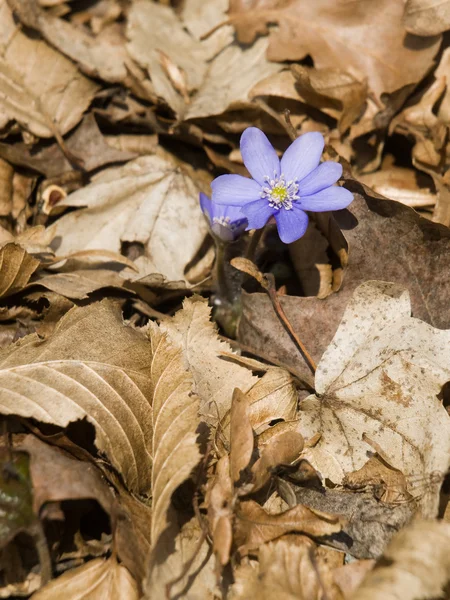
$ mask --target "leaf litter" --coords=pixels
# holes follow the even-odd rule
[[[346,3],[266,0],[92,2],[82,6],[51,1],[7,0],[0,2],[0,409],[0,597],[120,599],[277,597],[311,599],[444,598],[450,582],[448,550],[450,438],[450,191],[448,2],[421,0]],[[355,198],[347,209],[311,214],[307,232],[293,244],[282,244],[274,222],[225,244],[216,238],[213,211],[207,221],[200,208],[199,193],[211,195],[210,183],[218,174],[247,175],[256,165],[238,139],[249,127],[265,131],[278,158],[303,133],[319,132],[325,140],[324,161],[343,172],[340,182]],[[271,183],[271,202],[283,206],[283,178]]]

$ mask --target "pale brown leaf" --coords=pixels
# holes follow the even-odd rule
[[[262,600],[271,600],[277,598],[289,600],[318,600],[325,597],[330,600],[340,600],[342,597],[331,581],[330,568],[322,558],[317,555],[317,550],[312,542],[308,538],[300,537],[294,542],[288,539],[283,539],[271,542],[261,547],[258,554],[259,561],[258,568],[252,569],[244,566],[237,569],[236,574],[236,582],[233,586],[232,600],[245,600],[256,597]]]
[[[196,392],[200,399],[200,412],[208,422],[216,425],[231,406],[231,399],[233,392],[237,386],[244,394],[259,380],[248,369],[220,358],[222,352],[232,352],[228,343],[219,340],[216,327],[210,320],[211,310],[206,300],[198,296],[184,299],[183,309],[177,312],[172,320],[161,324],[162,330],[166,332],[173,343],[182,350],[185,366],[191,372],[194,382]]]
[[[404,86],[419,82],[431,66],[440,43],[440,37],[424,39],[406,34],[402,21],[404,5],[403,0],[385,0],[375,3],[370,0],[337,3],[333,0],[294,0],[286,3],[278,0],[256,0],[250,3],[243,0],[231,0],[230,5],[233,22],[241,42],[251,43],[257,34],[268,33],[268,23],[276,23],[279,27],[270,30],[268,56],[269,60],[300,60],[310,54],[317,68],[339,69],[348,72],[361,82],[368,76],[369,87],[379,96],[385,92],[390,93]]]
[[[36,270],[41,262],[29,254],[22,247],[15,243],[6,243],[0,250],[0,297],[10,295],[24,288],[28,282],[31,276]]]
[[[0,392],[1,412],[6,415],[13,414],[62,427],[77,420],[85,419],[95,427],[95,444],[99,450],[122,475],[129,488],[136,492],[149,493],[151,481],[151,447],[152,441],[150,359],[150,345],[143,334],[124,325],[120,311],[112,302],[106,300],[84,308],[73,308],[59,321],[52,335],[43,341],[34,333],[0,353]]]
[[[80,121],[83,113],[89,105],[97,89],[97,85],[80,74],[78,70],[72,62],[50,47],[44,41],[28,36],[19,30],[14,22],[11,12],[5,0],[0,3],[0,20],[2,24],[0,31],[0,71],[2,78],[2,94],[0,98],[0,124],[12,120],[17,120],[22,127],[41,137],[50,137],[55,135],[55,127],[63,135]]]
[[[167,336],[154,323],[150,322],[148,332],[151,345],[152,422],[153,427],[152,450],[153,463],[152,480],[153,510],[151,536],[153,548],[156,544],[160,535],[168,525],[167,515],[172,495],[176,488],[188,478],[202,456],[196,441],[197,437],[196,430],[199,423],[198,412],[198,398],[192,391],[193,383],[191,374],[184,368],[182,351],[170,342]]]
[[[69,570],[58,578],[52,581],[32,596],[32,600],[60,600],[64,598],[68,600],[139,600],[138,586],[126,568],[116,562],[116,558],[112,557],[107,560],[101,559],[95,559],[77,568]]]
[[[436,515],[440,483],[439,479],[425,491],[415,489],[414,480],[429,479],[433,473],[444,475],[450,464],[450,418],[438,397],[443,385],[450,380],[450,331],[442,331],[410,316],[411,308],[408,291],[395,284],[369,281],[357,289],[344,314],[342,322],[332,342],[319,364],[316,374],[316,390],[320,397],[310,396],[301,403],[300,421],[304,435],[310,437],[320,430],[321,438],[315,447],[305,451],[304,455],[322,475],[335,483],[341,483],[345,474],[360,468],[366,463],[370,446],[365,440],[365,435],[380,447],[390,464],[404,473],[408,480],[408,491],[418,499],[423,515]]]
[[[231,407],[230,428],[230,476],[233,483],[237,485],[242,476],[242,472],[248,467],[253,451],[253,433],[249,418],[249,401],[248,396],[236,388],[233,394]]]
[[[407,0],[404,10],[403,22],[406,30],[411,33],[422,36],[429,36],[442,33],[450,28],[450,2],[447,0]]]
[[[365,578],[360,586],[351,596],[351,600],[383,600],[390,598],[397,600],[414,600],[418,599],[431,600],[444,597],[445,591],[450,580],[450,554],[448,550],[450,546],[450,524],[440,521],[419,521],[414,522],[396,535],[391,542],[380,560]]]
[[[200,247],[206,233],[206,224],[198,204],[198,188],[189,170],[179,166],[168,154],[159,156],[144,156],[128,163],[122,167],[115,167],[102,171],[90,184],[68,196],[59,203],[57,207],[66,206],[82,208],[58,219],[48,230],[54,236],[59,236],[61,243],[57,251],[61,254],[67,254],[84,249],[99,249],[120,252],[122,242],[142,244],[145,250],[145,271],[140,274],[159,273],[173,281],[184,280],[184,271],[187,263],[191,261]],[[183,244],[178,243],[182,235]]]
[[[235,528],[235,541],[239,548],[239,552],[243,555],[267,542],[275,539],[288,532],[299,532],[315,537],[330,535],[341,531],[340,517],[323,512],[314,511],[300,504],[282,513],[276,515],[267,513],[261,506],[252,500],[248,500],[240,503],[236,513]]]

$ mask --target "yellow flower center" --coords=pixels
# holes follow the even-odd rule
[[[288,192],[285,186],[283,185],[280,185],[273,187],[270,194],[272,198],[276,202],[281,204],[285,202],[285,201],[288,197]]]

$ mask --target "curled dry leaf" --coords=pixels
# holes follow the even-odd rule
[[[444,597],[450,578],[450,555],[448,551],[450,544],[450,524],[442,521],[419,521],[414,522],[395,536],[384,553],[382,558],[369,573],[351,597],[351,600],[383,600],[388,597],[405,600],[414,600],[418,599],[429,600]]]
[[[246,555],[250,550],[255,550],[265,543],[290,532],[301,532],[313,537],[327,536],[340,531],[342,526],[338,516],[310,509],[300,504],[280,514],[271,514],[267,512],[253,500],[248,500],[240,503],[235,515],[235,541],[241,555]]]
[[[115,167],[102,171],[89,185],[67,196],[57,207],[86,207],[63,216],[47,229],[58,240],[58,254],[67,254],[84,249],[99,249],[120,252],[122,242],[142,244],[145,250],[146,273],[159,273],[173,281],[184,280],[184,271],[199,249],[206,233],[206,224],[198,204],[198,189],[189,172],[171,159],[169,155],[159,156],[143,156],[120,167]],[[178,243],[181,235],[184,243]]]
[[[0,2],[0,20],[2,24],[0,31],[0,71],[3,83],[3,91],[0,101],[0,126],[10,120],[16,120],[23,127],[32,133],[41,137],[53,137],[57,129],[62,135],[76,125],[89,105],[97,89],[97,85],[83,76],[72,62],[50,47],[43,41],[28,36],[17,28],[6,0]]]
[[[442,33],[450,28],[450,4],[449,0],[407,0],[404,10],[403,22],[406,30],[411,33],[422,36],[430,36]]]
[[[357,289],[345,312],[340,327],[318,366],[316,373],[316,396],[310,396],[302,402],[300,416],[303,434],[310,437],[320,429],[321,437],[317,445],[306,452],[305,456],[324,477],[335,483],[342,483],[344,475],[362,467],[367,461],[367,453],[370,447],[364,439],[365,435],[380,448],[391,465],[405,474],[409,484],[409,492],[416,497],[423,515],[432,516],[436,515],[440,486],[443,477],[450,465],[450,418],[438,397],[444,384],[450,380],[450,331],[442,331],[410,316],[411,307],[408,292],[399,285],[380,282],[368,282]],[[442,475],[424,491],[415,489],[414,483],[417,479],[428,480],[436,473]]]
[[[43,341],[34,333],[0,353],[0,395],[3,415],[13,414],[62,427],[74,421],[85,419],[95,427],[95,445],[121,474],[131,490],[145,494],[151,491],[151,457],[152,429],[151,414],[150,345],[143,334],[124,325],[120,311],[111,301],[106,300],[87,307],[72,309],[59,321],[52,335]]]
[[[70,299],[86,299],[92,293],[103,288],[110,288],[123,289],[123,285],[125,281],[118,273],[112,270],[102,269],[81,269],[74,272],[61,273],[50,275],[46,275],[34,281],[32,285],[36,284]]]
[[[341,600],[342,597],[332,582],[330,568],[317,552],[315,545],[308,538],[300,537],[294,541],[289,539],[282,539],[266,544],[259,549],[258,556],[259,560],[256,569],[245,565],[238,568],[236,572],[236,581],[232,589],[231,600],[244,600],[255,597],[265,600],[271,600],[275,598],[282,598],[288,600],[318,600],[325,597],[331,600]]]
[[[220,565],[224,567],[229,561],[233,535],[232,531],[233,515],[233,484],[230,474],[230,459],[228,455],[224,455],[217,463],[214,477],[209,481],[205,501],[207,507],[207,511],[209,527],[213,540],[213,547],[214,553]]]
[[[258,446],[260,457],[254,464],[251,469],[253,485],[251,492],[254,493],[265,486],[269,481],[272,475],[273,470],[278,466],[284,464],[289,464],[299,457],[304,445],[303,435],[296,431],[286,430],[283,426],[288,424],[281,423],[273,427],[274,430],[280,429],[281,431],[277,436],[275,431],[270,438],[263,446],[258,442]]]
[[[197,414],[199,401],[197,396],[192,391],[193,383],[191,374],[184,367],[182,353],[154,323],[150,322],[148,332],[151,345],[152,421],[153,432],[152,445],[153,468],[152,473],[152,525],[151,534],[152,544],[154,548],[160,535],[168,525],[167,515],[172,495],[176,488],[188,478],[202,456],[196,442],[197,436],[196,431],[199,421]]]
[[[253,42],[257,34],[268,33],[268,23],[276,23],[278,28],[270,30],[268,56],[269,60],[301,60],[307,55],[311,56],[317,68],[340,69],[349,73],[361,82],[367,75],[370,87],[379,98],[384,93],[390,93],[404,86],[419,82],[431,66],[440,44],[440,37],[425,39],[408,35],[407,42],[402,20],[404,5],[403,0],[383,0],[375,4],[369,0],[359,0],[350,3],[331,0],[320,0],[313,2],[306,0],[295,0],[281,3],[277,0],[256,0],[250,3],[243,0],[230,0],[230,13],[240,41],[247,43]]]
[[[68,600],[111,600],[139,600],[139,593],[137,584],[126,568],[117,562],[115,558],[111,556],[108,560],[100,559],[92,560],[80,567],[70,570],[48,584],[32,596],[32,600],[60,600],[64,598]]]
[[[291,69],[296,81],[296,85],[305,103],[321,110],[325,108],[333,109],[337,112],[338,126],[339,131],[343,134],[357,118],[361,115],[367,95],[367,80],[359,81],[347,72],[337,69],[317,69],[305,67],[301,65],[293,65]]]
[[[200,412],[208,422],[217,425],[221,418],[231,408],[231,400],[233,392],[237,386],[244,394],[259,380],[246,368],[221,358],[221,352],[233,353],[228,343],[220,341],[217,332],[216,326],[210,319],[211,310],[206,300],[198,296],[183,300],[183,309],[177,312],[174,318],[161,324],[161,329],[167,333],[171,341],[182,351],[185,366],[190,372],[193,378],[196,392],[200,399]]]
[[[270,367],[261,379],[258,380],[249,390],[247,394],[249,405],[249,419],[252,427],[256,434],[260,434],[267,429],[272,421],[281,420],[288,421],[294,419],[297,411],[298,397],[297,391],[291,375],[285,369]],[[229,437],[230,415],[230,410],[224,416],[220,423],[220,432],[228,439]]]
[[[243,477],[243,472],[249,465],[252,455],[254,442],[252,429],[249,418],[249,399],[247,394],[243,394],[237,387],[233,394],[231,407],[230,428],[230,476],[234,485],[238,487]]]
[[[16,243],[6,243],[0,250],[0,297],[4,297],[16,293],[25,287],[31,276],[40,265],[40,261],[29,254],[26,250]]]

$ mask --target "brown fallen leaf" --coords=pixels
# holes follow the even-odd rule
[[[436,0],[407,0],[404,10],[403,22],[406,30],[410,33],[422,36],[429,36],[439,34],[444,32],[450,28],[450,2],[447,0],[439,0],[437,3]]]
[[[19,245],[15,243],[8,243],[0,248],[0,297],[4,297],[16,293],[24,288],[32,275],[40,265],[40,261],[29,254]]]
[[[106,560],[102,559],[92,560],[80,567],[70,570],[48,584],[32,596],[32,600],[59,600],[63,597],[69,600],[114,600],[139,600],[138,585],[125,567],[118,563],[114,556]]]
[[[217,426],[221,418],[231,408],[231,400],[233,392],[236,387],[245,393],[258,382],[258,378],[252,375],[249,369],[222,359],[222,352],[232,353],[231,348],[228,343],[220,341],[215,324],[210,320],[211,310],[206,300],[198,296],[184,299],[183,309],[177,312],[174,318],[161,324],[162,331],[166,332],[172,342],[182,351],[185,365],[192,375],[196,392],[200,399],[200,412],[203,419],[212,424]]]
[[[249,418],[249,400],[248,395],[243,393],[236,387],[233,394],[231,406],[230,427],[230,477],[235,487],[239,487],[245,478],[244,471],[249,465],[252,455],[254,442],[253,433]]]
[[[171,503],[171,497],[177,487],[187,479],[201,458],[200,450],[197,444],[198,409],[199,399],[192,391],[193,383],[191,374],[184,368],[182,351],[171,342],[167,335],[160,330],[156,324],[149,322],[148,335],[151,345],[151,362],[150,366],[152,393],[152,457],[153,461],[152,474],[152,518],[151,533],[152,547],[156,547],[159,537],[168,525],[167,513]]]
[[[72,309],[59,321],[52,335],[42,341],[37,334],[27,336],[17,344],[5,349],[0,356],[0,394],[3,414],[12,414],[63,427],[74,421],[86,418],[95,428],[95,443],[98,449],[122,475],[128,487],[135,492],[149,493],[151,486],[151,455],[152,433],[151,413],[150,344],[142,333],[124,325],[120,311],[112,302],[106,300],[87,307]]]
[[[342,135],[357,118],[361,115],[367,95],[367,81],[359,81],[347,72],[336,69],[320,69],[308,68],[301,65],[293,65],[291,69],[296,81],[296,86],[299,90],[302,97],[307,104],[320,109],[328,107],[338,111],[338,129]]]
[[[0,124],[5,123],[9,120],[17,120],[23,128],[40,137],[50,137],[67,132],[80,121],[84,112],[89,105],[97,89],[97,85],[80,74],[78,70],[72,62],[50,47],[44,41],[29,37],[17,28],[6,0],[0,2],[0,18],[2,25],[0,32],[0,70],[3,82],[3,93],[0,99]]]
[[[234,539],[240,554],[245,555],[252,550],[256,550],[260,546],[289,532],[299,532],[314,537],[326,536],[341,531],[342,525],[339,516],[312,510],[300,504],[282,513],[276,515],[267,513],[259,504],[252,500],[248,500],[240,503],[235,515]]]
[[[126,280],[113,270],[102,269],[81,269],[73,272],[45,275],[31,282],[28,286],[33,286],[38,285],[61,295],[67,298],[76,299],[87,299],[92,292],[106,288],[122,289]]]
[[[341,591],[345,599],[348,600],[361,583],[367,573],[371,571],[375,564],[375,560],[357,560],[337,568],[333,572],[332,576],[334,581]]]
[[[200,41],[184,29],[182,21],[170,7],[141,0],[135,0],[129,10],[127,26],[127,36],[129,40],[127,47],[128,52],[143,68],[148,69],[156,95],[161,97],[179,117],[183,116],[188,105],[186,101],[192,93],[200,88],[207,70],[209,61],[232,41],[232,28],[221,28],[206,40]],[[179,85],[173,78],[173,72],[182,73],[184,93],[180,93]],[[150,27],[154,35],[147,35]],[[166,58],[161,60],[161,50]],[[169,61],[171,69],[166,69]]]
[[[375,280],[392,281],[408,287],[410,291],[413,315],[439,328],[450,328],[450,264],[448,260],[450,249],[450,230],[421,217],[413,210],[397,202],[379,198],[368,189],[364,193],[360,184],[347,184],[355,193],[355,199],[348,212],[334,213],[343,227],[349,247],[349,255],[340,290],[323,300],[288,296],[283,296],[280,301],[294,329],[300,337],[317,363],[334,336],[347,304],[357,286],[366,281]],[[243,293],[243,314],[239,327],[239,340],[246,345],[263,351],[306,375],[308,370],[271,308],[270,303],[265,294],[249,294]],[[260,328],[264,314],[264,329]]]
[[[300,60],[309,54],[317,68],[343,69],[361,81],[368,76],[369,87],[379,97],[384,93],[390,93],[404,86],[417,83],[429,70],[440,43],[440,36],[425,39],[405,34],[402,21],[404,5],[403,0],[383,0],[375,4],[368,0],[360,0],[350,3],[322,0],[312,3],[307,0],[255,0],[248,2],[241,0],[230,0],[230,20],[236,29],[240,42],[251,43],[258,34],[268,34],[268,23],[276,23],[279,28],[270,30],[268,56],[269,60]]]
[[[448,550],[450,543],[450,525],[441,521],[425,521],[417,520],[396,535],[384,553],[382,558],[366,576],[361,584],[351,596],[351,600],[383,600],[387,597],[398,598],[405,600],[415,600],[419,598],[429,600],[444,596],[450,577],[450,556]]]
[[[221,568],[229,562],[231,549],[233,538],[232,526],[233,522],[233,482],[230,476],[230,457],[226,454],[219,459],[216,466],[214,475],[209,481],[205,497],[205,502],[207,509],[208,523],[213,541],[213,551]]]
[[[170,587],[170,598],[182,598],[188,600],[215,600],[219,592],[216,583],[214,560],[209,544],[202,537],[202,533],[196,516],[183,525],[180,532],[176,536],[172,548],[172,553],[163,561],[152,565],[145,582],[145,600],[161,600],[168,597],[168,584]]]
[[[409,292],[397,284],[378,282],[368,282],[358,287],[345,312],[339,328],[316,370],[316,393],[302,401],[299,417],[304,437],[312,437],[320,425],[321,438],[315,446],[306,450],[303,455],[323,477],[337,484],[342,483],[345,475],[362,467],[367,461],[367,453],[372,445],[380,448],[390,465],[404,474],[408,483],[407,491],[414,496],[422,515],[429,517],[437,515],[440,488],[445,474],[450,466],[450,417],[439,399],[440,390],[450,379],[450,330],[442,331],[410,316]],[[416,489],[415,482],[418,478],[428,480],[434,473],[439,476],[424,490]]]
[[[73,154],[83,160],[84,171],[90,172],[108,164],[128,161],[136,157],[136,153],[124,150],[116,149],[110,145],[100,131],[92,113],[89,113],[82,121],[75,131],[70,133],[65,140],[66,148]],[[22,143],[16,144],[0,143],[0,156],[17,166],[25,166],[44,175],[48,178],[52,178],[72,170],[72,166],[67,159],[58,144],[53,144],[37,151],[34,149],[32,153],[29,147]]]
[[[287,430],[283,427],[284,423],[280,423],[272,428],[270,439],[266,440],[263,446],[258,438],[258,447],[260,458],[253,465],[251,469],[253,487],[251,491],[254,493],[265,486],[269,481],[275,468],[281,465],[289,464],[299,457],[304,445],[303,437],[299,432],[295,431]],[[278,428],[281,432],[277,435]]]
[[[99,249],[120,252],[122,242],[141,244],[145,252],[146,270],[140,274],[159,273],[173,281],[184,280],[184,271],[187,264],[193,259],[203,242],[207,229],[198,201],[199,188],[192,178],[192,171],[179,165],[171,156],[166,154],[141,157],[122,166],[104,170],[93,179],[92,183],[68,196],[58,203],[58,207],[77,207],[82,209],[63,216],[47,229],[59,242],[58,253],[65,255],[84,249]],[[184,244],[179,244],[180,234]]]
[[[318,600],[325,597],[331,600],[343,599],[331,578],[331,570],[320,556],[313,542],[305,537],[300,537],[294,542],[287,537],[264,545],[258,551],[258,567],[254,569],[245,565],[239,567],[236,571],[236,581],[233,585],[231,599],[236,600],[245,600],[249,598],[256,597],[266,600],[281,598],[288,600]]]

